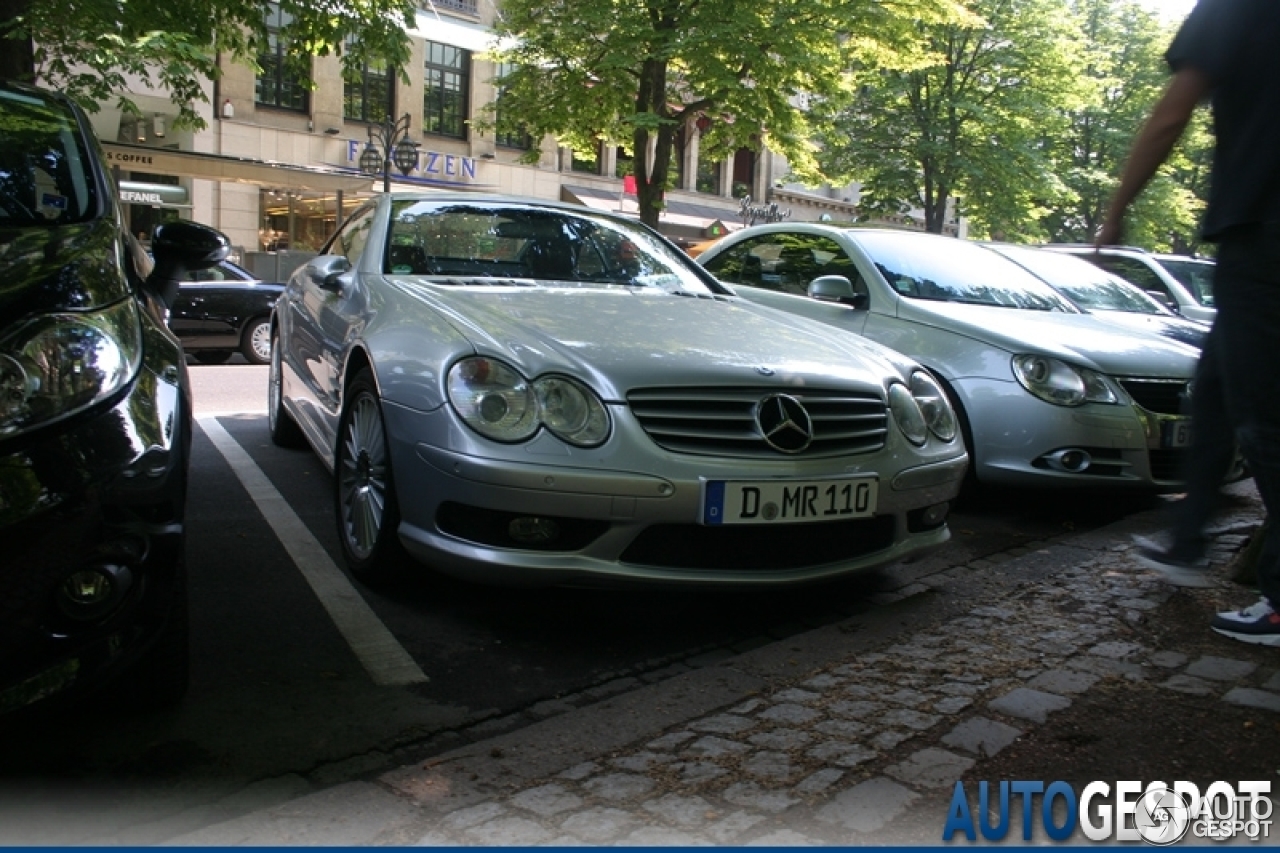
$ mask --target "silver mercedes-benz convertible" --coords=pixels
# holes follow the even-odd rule
[[[663,237],[637,223],[572,205],[502,197],[419,193],[384,195],[355,210],[314,260],[295,271],[275,308],[269,390],[270,436],[280,446],[308,444],[333,472],[338,529],[348,566],[365,583],[379,583],[417,563],[477,582],[536,584],[630,582],[774,584],[819,580],[887,564],[939,546],[948,539],[947,516],[968,464],[954,412],[936,381],[914,361],[877,344],[734,296]]]

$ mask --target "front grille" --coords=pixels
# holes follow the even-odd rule
[[[869,453],[884,448],[888,417],[885,402],[879,393],[823,389],[785,389],[771,388],[672,388],[635,390],[627,396],[630,409],[652,440],[672,452],[735,457],[777,457],[781,453],[766,443],[755,420],[756,407],[764,398],[781,392],[798,400],[810,415],[813,427],[813,441],[798,456],[806,457]]]
[[[1187,391],[1188,383],[1180,380],[1175,381],[1140,379],[1121,379],[1120,384],[1139,406],[1151,412],[1163,414],[1189,414],[1189,395]]]
[[[894,539],[895,518],[887,515],[870,518],[826,523],[752,526],[707,526],[692,524],[655,525],[644,530],[623,553],[620,560],[627,564],[665,568],[762,571],[809,568],[872,554],[890,547]]]

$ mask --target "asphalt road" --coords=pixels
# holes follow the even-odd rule
[[[471,585],[426,574],[396,589],[375,592],[350,582],[341,568],[331,506],[332,479],[312,453],[275,448],[266,433],[266,368],[231,362],[220,366],[191,365],[198,423],[190,488],[188,557],[193,615],[193,682],[188,700],[176,711],[129,716],[96,705],[10,729],[0,742],[0,844],[19,826],[42,844],[115,839],[144,844],[189,830],[274,791],[340,781],[455,744],[469,732],[500,731],[553,712],[558,703],[607,694],[617,686],[661,679],[665,673],[840,619],[918,576],[1102,524],[1158,504],[1160,499],[986,493],[969,498],[952,517],[953,542],[919,562],[844,582],[791,590],[756,592],[667,590],[499,589]]]

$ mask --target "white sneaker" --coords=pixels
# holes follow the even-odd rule
[[[1165,548],[1144,537],[1134,536],[1133,540],[1136,546],[1133,556],[1138,563],[1158,573],[1168,584],[1188,588],[1210,588],[1215,585],[1207,567],[1207,560],[1202,559],[1194,562],[1183,561],[1172,558]]]
[[[1263,597],[1254,604],[1236,611],[1220,612],[1211,624],[1211,628],[1218,633],[1247,643],[1280,647],[1280,616],[1267,598]]]

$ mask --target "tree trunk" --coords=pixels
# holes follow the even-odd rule
[[[25,13],[31,4],[31,0],[0,0],[0,79],[16,80],[34,83],[35,77],[34,46],[31,38],[25,35],[14,33],[16,19]]]

